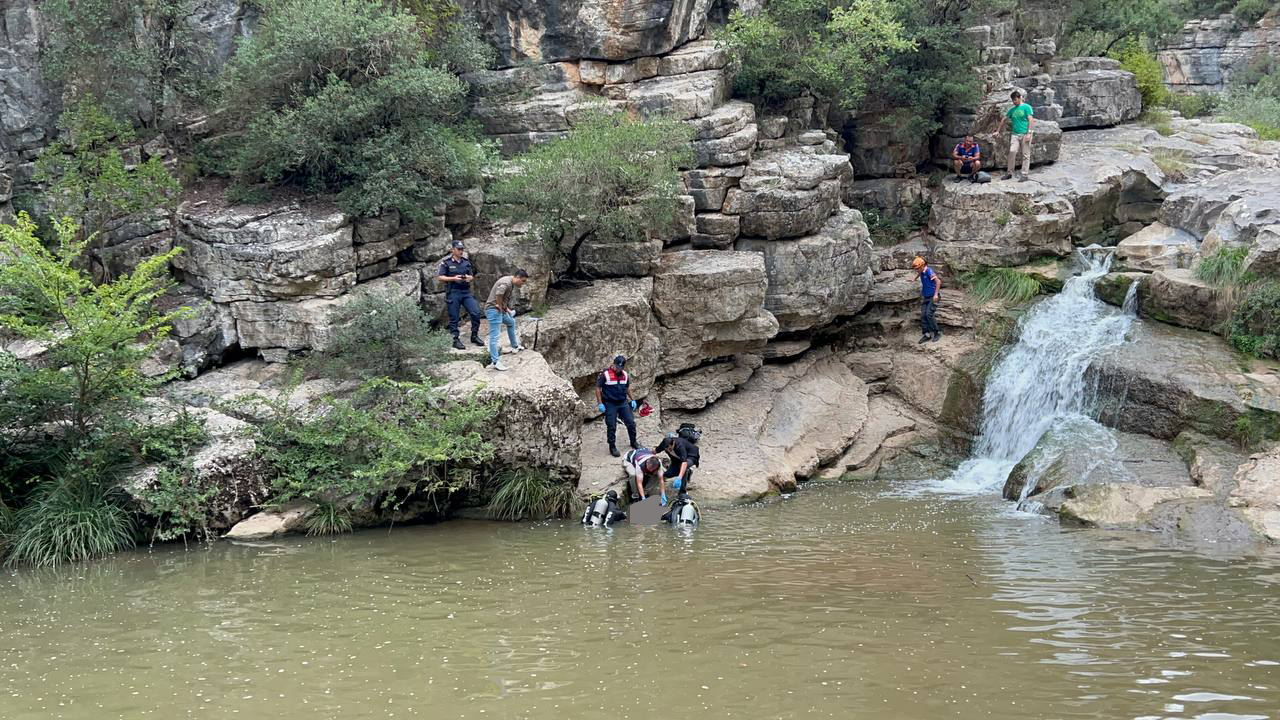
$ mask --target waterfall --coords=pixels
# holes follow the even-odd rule
[[[1093,359],[1102,351],[1122,343],[1135,315],[1131,312],[1116,312],[1094,296],[1094,283],[1110,269],[1111,249],[1092,247],[1083,249],[1077,254],[1083,270],[1066,282],[1061,292],[1038,303],[1020,319],[1018,341],[1006,349],[989,376],[983,399],[983,418],[972,456],[947,478],[931,482],[930,490],[960,494],[985,493],[1002,486],[1012,468],[1033,448],[1046,429],[1058,418],[1087,411],[1084,373]],[[1129,289],[1129,296],[1136,295],[1136,284]]]

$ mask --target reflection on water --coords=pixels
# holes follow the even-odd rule
[[[660,713],[712,718],[1280,718],[1280,559],[1214,559],[1132,535],[1064,531],[1054,524],[1009,516],[996,500],[895,497],[877,485],[814,485],[786,500],[714,513],[695,533],[631,526],[590,531],[571,524],[514,525],[468,522],[362,533],[333,540],[292,539],[261,546],[216,545],[211,550],[142,552],[63,573],[16,572],[0,576],[0,715],[6,719],[187,717],[318,718],[500,718],[653,717]]]

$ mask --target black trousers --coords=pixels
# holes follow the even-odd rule
[[[636,426],[629,401],[620,404],[604,403],[605,407],[604,416],[608,443],[610,447],[616,447],[616,422],[621,419],[628,432],[630,445],[637,445],[636,432]]]
[[[922,300],[922,306],[920,323],[923,335],[931,335],[940,332],[935,317],[937,304],[934,300],[926,298]]]

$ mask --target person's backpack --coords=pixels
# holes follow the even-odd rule
[[[992,181],[992,176],[988,173],[984,171],[978,171],[975,178],[975,182],[980,183],[988,183]]]
[[[678,436],[692,443],[696,444],[699,440],[701,436],[701,431],[692,423],[681,423],[677,432]]]

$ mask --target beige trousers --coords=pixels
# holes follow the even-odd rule
[[[1024,175],[1029,174],[1032,138],[1031,132],[1023,135],[1011,134],[1011,139],[1007,165],[1007,170],[1009,174],[1013,174],[1017,164],[1018,152],[1022,152],[1022,168],[1021,170]]]

